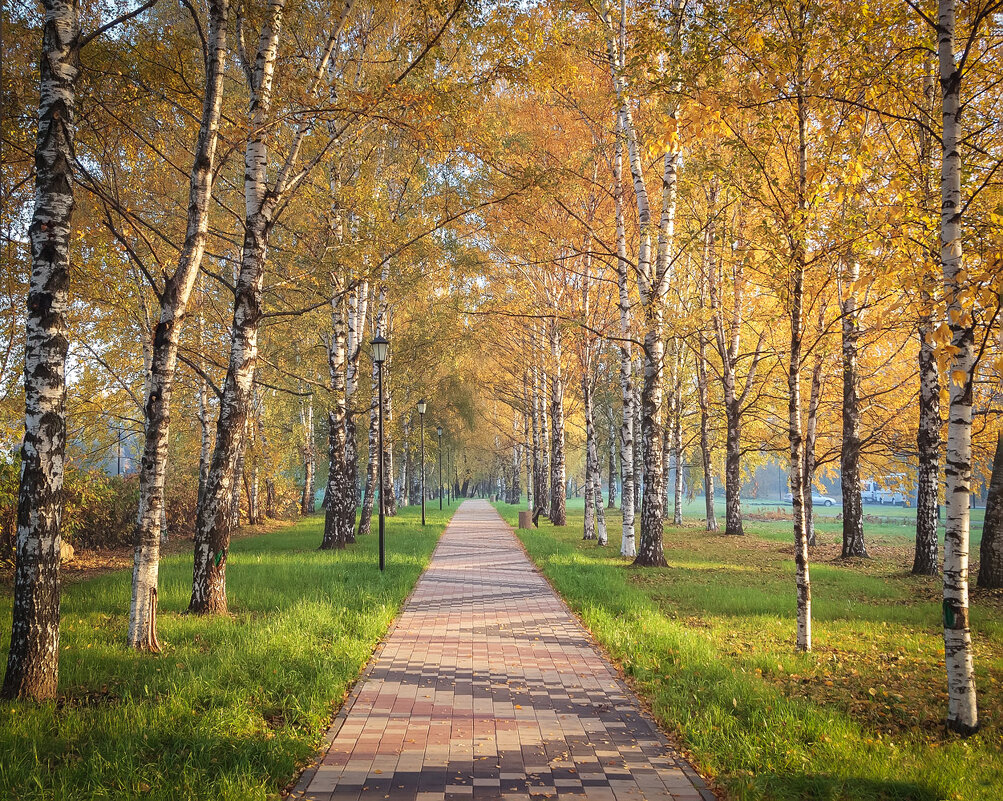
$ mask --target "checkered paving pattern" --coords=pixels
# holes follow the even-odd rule
[[[642,713],[636,700],[545,580],[536,572],[509,528],[486,501],[466,501],[455,514],[406,607],[328,735],[329,749],[318,765],[306,773],[291,797],[319,801],[374,799],[418,801],[469,801],[473,799],[533,799],[574,797],[583,801],[633,801],[671,799],[690,801],[715,798],[697,774],[671,747]]]

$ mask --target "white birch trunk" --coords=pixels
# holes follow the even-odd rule
[[[741,245],[736,244],[731,271],[732,289],[731,308],[727,318],[721,296],[722,290],[718,282],[719,276],[716,267],[707,273],[714,334],[714,340],[721,362],[720,378],[722,387],[726,425],[725,487],[726,502],[725,535],[744,536],[741,499],[742,418],[746,401],[752,389],[762,350],[762,335],[751,360],[749,369],[741,389],[738,365],[742,359],[741,346],[741,333],[744,317],[744,258]]]
[[[400,475],[400,487],[399,494],[401,506],[414,505],[415,501],[414,470],[412,466],[413,454],[413,446],[411,442],[411,430],[412,416],[406,416],[402,424],[401,448],[400,459],[401,464]]]
[[[543,364],[543,346],[541,343],[539,360],[536,364],[538,368],[539,385],[537,394],[538,406],[537,412],[540,426],[540,458],[541,480],[541,497],[544,509],[544,513],[549,519],[550,511],[551,494],[549,490],[551,477],[550,468],[550,437],[548,421],[549,414],[548,407],[548,376]],[[541,331],[540,339],[544,336]]]
[[[803,500],[807,543],[811,548],[817,545],[812,494],[815,480],[818,412],[822,397],[822,380],[823,362],[821,354],[816,353],[811,376],[811,383],[807,417],[805,425],[804,438],[804,487]],[[819,337],[824,323],[820,314],[819,327]]]
[[[608,460],[608,486],[607,509],[612,510],[616,509],[616,503],[618,494],[617,475],[617,461],[616,457],[618,446],[618,430],[612,408],[608,408],[607,456]]]
[[[531,352],[532,366],[527,370],[526,379],[526,403],[530,410],[531,438],[531,456],[532,468],[531,485],[532,489],[530,509],[535,512],[543,509],[543,496],[541,475],[542,471],[540,448],[540,423],[538,413],[539,404],[538,397],[538,383],[535,362],[535,346]]]
[[[68,331],[65,315],[69,305],[69,251],[73,208],[72,167],[75,127],[79,29],[76,3],[44,0],[44,10],[37,134],[35,148],[35,201],[29,231],[32,261],[27,300],[24,381],[26,409],[17,521],[16,558],[11,635],[5,676],[0,697],[45,700],[56,697],[58,679],[62,494],[66,432],[65,377]]]
[[[952,730],[965,734],[974,733],[979,727],[970,625],[968,595],[970,502],[972,470],[972,414],[975,359],[973,310],[962,294],[968,287],[964,277],[961,222],[963,207],[961,192],[960,117],[962,107],[960,99],[961,77],[955,58],[955,0],[939,0],[938,52],[943,114],[941,184],[941,260],[948,322],[951,328],[953,353],[948,368],[949,390],[948,430],[945,458],[946,500],[946,525],[943,582],[943,621],[949,704],[947,722]]]
[[[346,340],[347,336],[345,312],[346,292],[337,291],[331,301],[331,315],[332,325],[328,348],[328,361],[331,391],[331,404],[328,416],[329,430],[329,467],[324,532],[320,549],[345,548],[348,540],[348,517],[347,506],[354,501],[345,462],[346,450],[346,432],[345,425],[347,413],[346,392]]]
[[[598,545],[605,546],[608,541],[601,485],[600,465],[598,454],[597,439],[594,422],[594,401],[591,387],[587,387],[586,426],[586,471],[584,491],[586,516],[592,518],[592,528],[586,528],[586,539],[596,539]],[[583,384],[588,385],[591,379],[587,376]]]
[[[634,487],[634,498],[635,530],[637,525],[636,520],[641,511],[641,503],[644,487],[644,474],[643,451],[641,440],[642,430],[641,392],[643,384],[643,377],[642,360],[638,358],[632,362],[633,390],[632,408],[634,415],[633,419]]]
[[[526,477],[527,510],[533,512],[534,502],[534,457],[531,430],[531,415],[525,412],[521,415],[523,420],[524,450],[525,455],[524,460]],[[523,376],[524,407],[529,409],[529,392],[528,371]],[[448,470],[445,481],[448,485]]]
[[[792,250],[792,264],[790,280],[790,337],[788,383],[789,401],[790,486],[793,506],[797,609],[796,649],[804,652],[811,651],[811,592],[808,559],[808,541],[805,520],[804,495],[806,489],[804,479],[804,448],[801,417],[801,369],[803,330],[803,294],[806,260],[806,234],[804,229],[807,206],[807,109],[802,89],[803,83],[799,64],[797,105],[798,121],[798,182],[797,186],[798,218],[791,236]]]
[[[241,525],[241,485],[244,479],[248,418],[245,417],[241,430],[237,447],[235,465],[230,498],[231,530],[237,530]],[[252,377],[252,388],[253,386],[253,375]]]
[[[920,386],[919,391],[919,417],[917,431],[918,475],[917,484],[916,539],[913,574],[936,576],[939,572],[938,556],[939,498],[942,419],[940,405],[940,379],[932,333],[936,326],[932,286],[934,278],[925,268],[921,274],[921,298],[922,311],[917,328],[919,343],[918,362]],[[924,212],[932,215],[936,197],[934,183],[935,155],[934,140],[927,125],[920,125],[918,133],[920,145],[920,166],[923,177]],[[929,74],[924,82],[924,104],[929,127],[933,127],[936,104],[934,75]],[[940,260],[939,241],[930,245],[930,262],[935,265]]]
[[[608,544],[608,535],[602,494],[601,477],[598,462],[598,454],[595,454],[596,468],[593,474],[594,486],[594,499],[596,506],[596,531],[597,545],[604,546]]]
[[[250,106],[251,134],[246,143],[244,176],[245,220],[240,269],[236,283],[228,369],[222,392],[215,447],[205,494],[197,512],[192,594],[188,611],[200,614],[225,614],[227,610],[226,593],[226,560],[233,523],[229,506],[238,481],[237,469],[252,392],[261,310],[261,294],[269,233],[274,222],[275,194],[269,194],[267,183],[268,152],[267,137],[273,77],[282,25],[285,0],[271,0],[267,17],[261,31],[257,53],[250,76]]]
[[[599,466],[593,463],[592,455],[595,448],[595,432],[593,414],[594,414],[590,371],[587,367],[583,372],[582,384],[583,400],[583,409],[586,427],[586,457],[584,487],[584,527],[583,540],[592,540],[596,538],[595,521],[595,508],[593,470]]]
[[[303,431],[303,449],[304,481],[300,504],[300,513],[305,516],[314,514],[316,510],[315,506],[316,484],[316,453],[314,419],[313,396],[311,393],[305,403],[300,400],[300,418]]]
[[[517,412],[513,411],[512,428],[512,446],[511,481],[509,487],[508,503],[515,505],[521,505],[521,496],[522,446],[520,442],[519,417]]]
[[[846,297],[841,300],[842,322],[842,442],[840,463],[843,511],[843,532],[842,557],[868,557],[864,540],[860,469],[861,438],[858,387],[859,382],[857,366],[860,318],[855,297],[855,285],[859,277],[859,261],[851,255],[847,263],[847,282]]]
[[[707,531],[717,531],[718,527],[715,510],[715,493],[710,422],[709,374],[706,351],[709,339],[702,325],[697,333],[696,367],[697,371],[697,393],[700,412],[700,442],[705,501],[705,525]],[[715,258],[716,248],[716,213],[719,190],[717,180],[712,178],[708,192],[708,222],[705,230],[704,245],[701,262],[702,272],[698,297],[701,310],[707,307],[707,286],[716,270]]]
[[[682,433],[682,380],[681,347],[677,341],[675,351],[672,355],[673,361],[673,382],[672,387],[673,397],[671,406],[672,414],[672,450],[675,467],[673,506],[673,524],[679,526],[683,524],[682,507],[682,501],[684,485]]]
[[[361,511],[357,531],[359,537],[370,533],[377,486],[378,460],[378,385],[379,377],[377,363],[372,364],[371,381],[371,395],[370,416],[368,432],[368,457]]]
[[[265,403],[264,396],[259,394],[255,404],[255,419],[254,423],[257,437],[260,444],[260,456],[266,472],[264,480],[265,488],[265,503],[262,517],[271,518],[275,516],[276,495],[273,469],[271,464],[268,438],[264,418],[264,407]]]
[[[209,418],[208,387],[205,381],[199,381],[199,397],[198,416],[200,428],[200,452],[199,473],[198,502],[201,503],[208,480],[212,447],[212,436]]]
[[[355,543],[356,517],[360,500],[358,488],[358,444],[355,417],[357,413],[357,398],[359,382],[359,361],[363,345],[364,334],[368,311],[369,287],[368,281],[359,281],[349,294],[349,304],[345,394],[346,400],[346,451],[345,462],[352,495],[346,513],[347,543]]]
[[[205,378],[200,378],[199,382],[198,403],[198,417],[200,429],[200,447],[199,480],[197,499],[197,503],[201,505],[208,479],[212,446],[212,435],[210,423],[209,396],[209,384]],[[204,356],[204,319],[201,306],[198,315],[198,343],[202,370],[205,371],[207,366]]]
[[[257,436],[255,422],[257,418],[259,402],[259,393],[255,387],[252,396],[252,404],[251,415],[246,424],[246,432],[247,446],[244,453],[249,455],[251,466],[249,481],[245,476],[245,484],[247,492],[248,520],[248,525],[256,525],[260,524],[259,499],[259,454],[257,444]]]
[[[550,343],[553,368],[551,376],[551,430],[550,501],[550,520],[556,526],[563,526],[567,524],[566,511],[566,480],[564,405],[564,386],[562,364],[562,341],[560,328],[555,317],[550,326]]]

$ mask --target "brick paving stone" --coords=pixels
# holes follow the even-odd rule
[[[454,515],[397,623],[379,649],[363,679],[328,735],[329,749],[313,770],[307,772],[290,797],[317,801],[385,799],[408,801],[461,801],[571,799],[586,801],[677,801],[714,798],[704,783],[641,711],[638,701],[595,647],[586,632],[528,560],[512,532],[487,502],[466,500]]]

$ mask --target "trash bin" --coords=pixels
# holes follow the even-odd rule
[[[531,511],[525,510],[521,510],[519,513],[519,529],[529,529],[533,527],[533,516]]]

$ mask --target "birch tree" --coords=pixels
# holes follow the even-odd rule
[[[846,260],[845,288],[840,287],[844,295],[841,301],[842,320],[841,324],[842,344],[842,445],[840,455],[840,470],[843,511],[842,558],[869,556],[864,543],[860,467],[861,446],[860,413],[858,394],[859,383],[857,361],[860,320],[857,304],[855,285],[860,275],[859,261],[851,254]]]
[[[641,396],[641,408],[644,485],[641,513],[641,534],[635,564],[643,566],[665,565],[662,533],[665,510],[664,496],[666,476],[663,456],[664,332],[666,299],[672,276],[670,270],[680,158],[677,139],[671,140],[662,160],[661,216],[656,230],[653,222],[643,170],[641,148],[633,117],[626,76],[620,65],[626,60],[618,54],[625,42],[623,28],[614,22],[611,8],[605,2],[599,6],[600,19],[605,29],[608,59],[620,112],[619,117],[627,147],[628,162],[633,182],[640,231],[636,273],[644,340],[643,349],[644,380]],[[678,47],[682,26],[682,0],[672,2],[671,42],[674,48]],[[674,105],[668,114],[672,120],[676,115]],[[626,15],[621,4],[621,19]],[[652,254],[652,239],[657,240]]]
[[[564,401],[564,383],[562,365],[562,334],[556,318],[550,322],[549,335],[551,362],[551,446],[550,475],[550,499],[549,518],[555,526],[567,525],[565,495],[566,489],[565,432]]]
[[[347,541],[352,544],[355,540],[356,510],[359,504],[358,481],[358,452],[357,429],[355,418],[358,413],[359,365],[361,355],[368,312],[369,280],[363,279],[354,283],[348,295],[348,324],[346,348],[346,380],[345,395],[346,403],[345,436],[346,440],[345,471],[348,478],[351,497],[346,500],[343,510]]]
[[[930,244],[921,250],[920,297],[921,310],[917,322],[919,384],[917,439],[918,471],[917,479],[916,544],[912,573],[919,575],[937,575],[940,569],[938,561],[940,508],[939,503],[942,416],[940,406],[940,377],[936,355],[936,344],[933,337],[937,324],[934,301],[938,276],[934,272],[940,261],[939,247],[933,237],[924,237]],[[932,219],[936,217],[933,207],[936,201],[934,181],[935,161],[935,142],[932,132],[935,128],[935,80],[931,70],[923,82],[923,118],[917,127],[922,213]]]
[[[329,474],[327,490],[328,501],[321,549],[343,548],[347,545],[349,517],[344,506],[354,501],[354,495],[349,484],[351,477],[347,474],[346,453],[346,428],[347,406],[345,389],[346,375],[346,350],[345,291],[337,291],[331,301],[331,330],[327,347],[332,401],[328,417],[329,455]]]
[[[942,153],[940,183],[942,206],[940,229],[941,254],[947,319],[951,335],[951,357],[949,361],[949,387],[948,428],[945,454],[946,504],[946,525],[943,579],[943,623],[949,704],[947,720],[949,728],[964,734],[974,733],[979,726],[969,614],[968,580],[970,505],[972,470],[972,416],[973,386],[976,358],[974,343],[975,311],[968,294],[963,262],[962,216],[961,95],[964,60],[957,59],[955,50],[956,0],[939,0],[936,27],[943,121],[941,136]]]
[[[160,651],[155,627],[162,517],[164,510],[164,485],[167,466],[171,399],[177,366],[179,342],[189,300],[199,273],[207,241],[211,193],[217,165],[216,153],[223,96],[223,78],[227,48],[228,0],[209,0],[207,5],[208,23],[205,87],[200,125],[191,174],[186,232],[174,274],[165,277],[163,288],[156,288],[161,310],[153,338],[145,402],[145,441],[139,475],[140,494],[135,546],[128,638],[129,647],[145,650]]]
[[[55,698],[58,681],[60,598],[59,578],[64,457],[66,440],[65,371],[68,337],[66,314],[68,310],[71,222],[74,205],[72,166],[76,115],[76,82],[79,72],[80,31],[76,1],[45,0],[40,69],[40,87],[35,155],[35,200],[29,231],[32,261],[27,303],[25,342],[25,432],[21,451],[22,467],[18,500],[15,579],[11,637],[6,670],[0,697],[43,700]]]
[[[0,697],[45,700],[55,698],[58,682],[62,497],[66,435],[66,369],[68,330],[71,225],[74,206],[74,147],[77,117],[77,86],[81,50],[98,36],[151,8],[151,0],[82,36],[77,3],[44,0],[39,76],[38,124],[34,149],[35,179],[34,204],[28,230],[31,254],[31,271],[26,302],[24,360],[25,430],[21,448],[21,471],[17,510],[16,560],[10,645]]]
[[[710,397],[709,366],[707,356],[708,338],[705,325],[701,324],[697,331],[696,368],[697,397],[700,417],[700,445],[705,503],[705,525],[707,531],[718,531],[715,507],[715,487],[710,426]],[[702,312],[708,306],[707,287],[709,277],[716,268],[715,262],[716,246],[716,220],[719,191],[718,183],[712,176],[708,190],[707,202],[708,219],[705,227],[698,294],[698,303]]]
[[[244,172],[245,217],[239,274],[236,281],[228,368],[221,395],[215,447],[205,494],[197,512],[192,594],[189,609],[192,613],[215,614],[226,613],[226,560],[233,522],[227,513],[227,501],[238,481],[237,467],[252,394],[262,312],[262,289],[269,237],[285,199],[294,192],[333,145],[331,138],[301,167],[300,158],[304,142],[313,129],[310,121],[298,123],[286,155],[272,183],[268,177],[273,81],[285,14],[285,0],[270,0],[253,60],[246,57],[243,44],[243,19],[238,16],[238,47],[250,96],[249,109],[250,130],[245,149]],[[346,3],[325,42],[317,66],[306,85],[307,96],[315,96],[352,7]]]
[[[709,298],[715,346],[720,362],[719,378],[722,388],[726,426],[725,493],[725,535],[744,536],[741,500],[742,478],[741,470],[743,417],[750,404],[759,366],[764,353],[764,333],[760,332],[754,351],[748,352],[742,349],[743,329],[745,322],[745,265],[747,249],[743,239],[736,239],[732,251],[730,278],[730,309],[725,306],[722,284],[723,271],[711,266],[707,273]],[[744,362],[749,362],[743,379],[739,369]]]
[[[305,516],[315,514],[315,500],[316,452],[314,422],[314,406],[312,392],[305,400],[300,399],[300,424],[303,434],[303,443],[302,448],[304,480],[300,501],[300,513]]]

